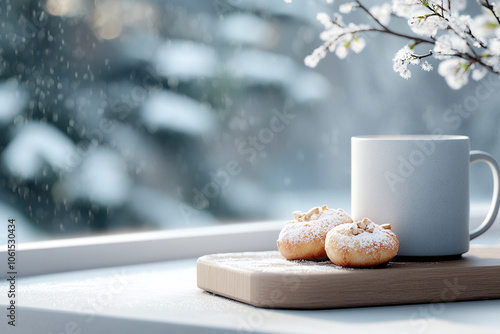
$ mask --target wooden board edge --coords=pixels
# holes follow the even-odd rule
[[[197,260],[196,268],[197,274],[197,287],[205,291],[234,300],[236,300],[251,305],[252,301],[250,297],[252,287],[251,286],[251,273],[238,272],[222,266],[213,266],[213,263],[202,258]]]
[[[422,278],[422,270],[417,270],[413,273],[409,272],[410,279],[400,282],[398,286],[382,285],[370,294],[356,298],[356,289],[347,288],[354,283],[351,277],[338,278],[338,288],[341,293],[328,288],[318,293],[302,284],[308,279],[297,275],[291,275],[287,278],[289,285],[283,285],[282,279],[275,275],[269,275],[264,279],[255,277],[252,296],[248,303],[258,307],[280,309],[328,309],[382,306],[416,304],[441,303],[478,300],[500,299],[500,284],[495,284],[491,277],[500,277],[500,266],[481,268],[485,269],[477,272],[470,269],[440,272],[440,269],[427,269]],[[327,276],[315,283],[328,287]],[[429,285],[435,284],[433,288],[421,292],[423,288]],[[308,302],[300,293],[302,289],[305,296],[310,298]],[[371,277],[376,283],[382,277]],[[415,294],[410,290],[416,288]],[[405,294],[404,289],[409,289]],[[261,284],[265,281],[266,285]]]
[[[384,298],[384,295],[389,296],[395,292],[393,287],[389,286],[377,292],[382,301],[378,298],[376,293],[363,300],[356,298],[350,301],[348,297],[337,303],[333,297],[326,302],[322,301],[325,296],[321,294],[307,304],[300,298],[291,301],[285,297],[291,293],[295,293],[301,289],[301,284],[312,278],[307,275],[290,273],[285,275],[274,272],[259,272],[255,273],[236,271],[217,263],[213,256],[209,255],[198,258],[197,263],[197,284],[200,289],[231,299],[261,308],[280,309],[328,309],[412,304],[445,303],[457,301],[500,299],[500,284],[495,284],[494,277],[500,277],[500,266],[483,266],[458,268],[446,266],[439,266],[428,268],[416,268],[407,270],[408,280],[403,284],[399,284],[397,291],[404,291],[405,285],[410,289],[416,287],[428,293],[408,294],[403,296],[410,296],[411,300]],[[368,275],[376,282],[383,284],[383,276],[387,276],[383,268],[372,271],[360,271],[360,277]],[[352,286],[352,275],[341,275],[335,278],[339,281],[339,289]],[[240,285],[218,284],[213,276],[221,276],[226,280],[232,280]],[[480,253],[485,255],[489,251],[495,251],[500,250],[499,244],[491,247],[478,247]],[[323,283],[328,286],[328,276],[325,274]],[[435,285],[434,289],[426,290],[425,285]],[[356,289],[347,289],[346,293],[356,293]],[[321,275],[314,274],[314,279],[322,280]],[[464,284],[464,278],[467,282],[467,288],[463,290]],[[263,282],[267,282],[271,287],[262,286]],[[311,290],[306,290],[306,294],[311,294]],[[328,296],[332,296],[331,290]]]

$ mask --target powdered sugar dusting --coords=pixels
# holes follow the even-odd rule
[[[347,250],[352,249],[356,249],[363,250],[367,253],[375,252],[382,248],[393,248],[397,247],[397,242],[395,238],[395,234],[390,230],[379,227],[377,224],[371,233],[364,231],[355,235],[351,233],[351,224],[345,224],[337,227],[328,234],[326,242],[328,244],[333,243]]]
[[[202,258],[215,262],[217,266],[221,266],[231,270],[254,272],[271,272],[293,274],[305,273],[304,274],[318,273],[335,270],[351,270],[353,269],[340,267],[335,265],[329,261],[322,261],[322,262],[303,260],[287,260],[277,251],[269,251],[267,252],[230,253],[209,255]]]
[[[337,210],[333,209],[327,209],[322,211],[318,218],[314,220],[304,221],[296,221],[298,220],[289,221],[281,231],[277,242],[299,243],[308,242],[320,238],[325,238],[326,234],[333,228],[341,224],[353,222],[352,220],[344,210],[340,209]]]

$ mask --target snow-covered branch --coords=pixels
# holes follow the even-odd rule
[[[317,19],[325,27],[319,38],[324,42],[305,58],[305,64],[310,67],[315,67],[329,52],[333,52],[342,59],[348,56],[351,51],[357,53],[361,52],[366,44],[366,32],[375,32],[389,35],[406,40],[401,49],[397,51],[393,59],[393,69],[405,79],[412,77],[409,65],[419,65],[425,72],[433,69],[431,58],[437,63],[438,73],[443,76],[451,88],[458,89],[467,84],[469,76],[476,80],[480,80],[489,72],[500,74],[500,14],[496,2],[485,0],[478,0],[477,4],[482,7],[481,13],[473,18],[465,12],[467,0],[393,0],[389,3],[368,7],[361,1],[357,0],[340,4],[337,11],[330,14],[318,12]],[[344,17],[355,10],[362,11],[366,17],[365,23],[344,22]],[[413,33],[402,32],[390,26],[392,20],[405,20]],[[327,0],[328,4],[334,2]]]

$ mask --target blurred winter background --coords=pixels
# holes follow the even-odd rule
[[[91,234],[179,228],[247,221],[288,219],[293,211],[323,204],[350,209],[350,136],[367,134],[426,133],[441,132],[471,136],[472,148],[485,150],[500,158],[500,77],[491,75],[458,91],[451,90],[437,73],[415,70],[408,82],[392,71],[392,58],[403,42],[393,38],[370,36],[364,52],[342,61],[331,55],[313,70],[304,66],[303,60],[318,44],[321,27],[315,20],[317,12],[331,10],[324,0],[302,0],[287,4],[278,0],[0,0],[0,218],[16,218],[19,241],[81,236]],[[491,193],[491,177],[486,167],[473,167],[473,201],[487,200]]]

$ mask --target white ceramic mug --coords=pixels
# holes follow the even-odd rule
[[[469,138],[465,136],[443,135],[436,136],[426,135],[398,135],[396,136],[360,136],[351,138],[352,151],[351,180],[351,207],[353,219],[358,220],[367,217],[379,224],[391,224],[400,241],[398,256],[413,257],[441,257],[461,255],[469,250],[469,241],[485,232],[494,222],[500,205],[499,194],[499,168],[495,159],[483,151],[470,151]],[[477,229],[469,233],[469,164],[476,161],[485,161],[490,167],[493,174],[494,187],[492,204],[485,220]]]

